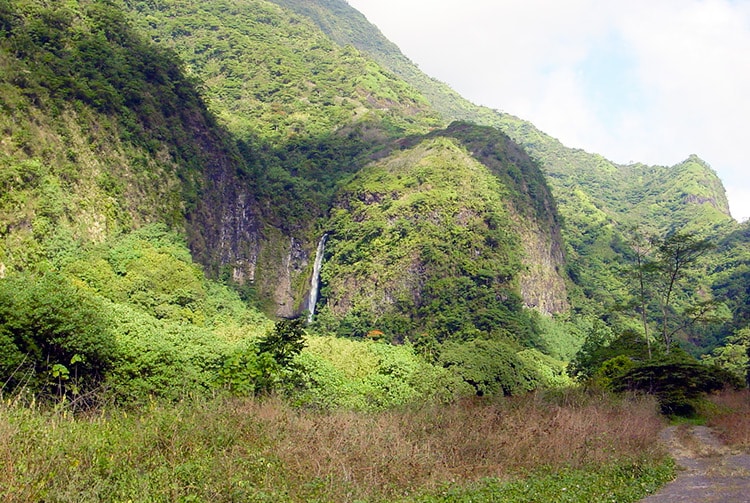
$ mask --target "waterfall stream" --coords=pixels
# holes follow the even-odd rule
[[[322,265],[325,248],[325,243],[327,238],[327,234],[324,234],[318,244],[316,252],[311,280],[311,287],[308,302],[308,323],[311,322],[315,311],[319,290],[320,276],[320,272]]]

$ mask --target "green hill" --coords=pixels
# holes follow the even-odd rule
[[[692,410],[695,395],[741,378],[749,317],[750,226],[730,219],[722,183],[706,163],[693,155],[675,167],[624,166],[564,145],[518,118],[474,105],[423,73],[344,0],[64,0],[0,0],[0,432],[4,463],[0,481],[11,501],[194,500],[366,501],[549,500],[564,493],[576,500],[639,500],[675,471],[655,440],[663,422],[657,411]],[[657,398],[633,394],[624,398],[567,387],[582,376],[608,390],[639,389],[646,382]],[[662,334],[698,354],[720,347],[707,358],[723,368],[707,367],[677,348],[665,356]],[[652,334],[647,361],[643,334]],[[686,323],[699,310],[704,323]],[[312,319],[307,311],[319,292]]]
[[[718,243],[738,230],[738,224],[730,216],[724,186],[706,162],[692,155],[676,166],[617,165],[601,156],[565,146],[530,123],[514,116],[471,103],[444,84],[424,74],[356,10],[341,0],[273,0],[315,21],[321,29],[341,45],[351,45],[368,55],[414,86],[446,120],[463,120],[494,127],[504,132],[526,151],[539,165],[546,176],[564,223],[562,230],[569,273],[578,289],[572,292],[577,308],[596,313],[609,319],[629,302],[628,284],[622,274],[622,266],[627,254],[627,242],[633,238],[634,228],[641,234],[660,236],[674,231],[691,232]],[[725,275],[723,262],[737,263],[725,256],[726,248],[720,246],[709,258],[703,284],[721,298],[721,281],[713,272],[721,271]],[[738,299],[731,299],[729,303],[747,305],[747,294]],[[743,274],[741,266],[733,275]]]
[[[521,119],[470,104],[446,86],[424,75],[355,10],[338,0],[304,2],[252,0],[193,3],[174,0],[106,2],[80,0],[56,4],[25,0],[3,0],[0,4],[0,127],[0,276],[10,279],[30,275],[44,287],[46,273],[62,274],[70,284],[122,309],[143,314],[156,334],[162,322],[185,323],[213,341],[220,324],[206,324],[205,299],[230,295],[219,284],[235,289],[260,327],[266,325],[256,308],[273,317],[297,317],[308,308],[316,247],[323,234],[329,236],[321,271],[320,307],[313,330],[357,337],[375,333],[395,342],[474,344],[474,339],[493,340],[512,353],[534,348],[560,359],[570,359],[582,341],[603,323],[612,334],[637,327],[632,270],[634,231],[661,236],[676,230],[709,238],[719,244],[679,293],[678,311],[689,305],[695,289],[703,297],[730,295],[725,308],[735,319],[717,328],[680,328],[678,335],[697,351],[707,350],[741,327],[747,311],[747,232],[729,217],[723,186],[709,166],[694,155],[675,167],[619,166],[599,156],[566,147]],[[164,261],[150,249],[163,241],[162,233],[179,241],[177,270],[203,271],[207,284],[187,282],[186,292],[165,292],[155,269]],[[224,357],[235,346],[217,342]]]

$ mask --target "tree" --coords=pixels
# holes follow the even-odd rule
[[[741,382],[731,372],[716,366],[702,364],[690,356],[678,349],[667,355],[639,365],[635,365],[613,379],[611,385],[614,391],[642,391],[657,396],[663,413],[673,415],[692,415],[694,411],[694,400],[702,394],[722,389],[729,386],[738,387]]]
[[[635,255],[634,275],[636,279],[637,287],[637,310],[640,316],[642,327],[643,325],[644,337],[647,345],[648,357],[650,360],[652,356],[647,309],[649,294],[647,287],[648,282],[646,278],[650,269],[650,263],[648,257],[652,249],[650,240],[644,238],[644,236],[638,233],[634,233],[630,243],[632,249]]]
[[[673,302],[679,285],[689,268],[695,264],[702,255],[712,248],[713,244],[706,240],[698,239],[695,234],[675,232],[662,239],[658,238],[652,238],[656,256],[656,260],[649,265],[648,269],[654,273],[659,304],[661,311],[661,333],[666,352],[669,353],[673,342],[674,333],[685,325],[680,325],[676,328],[672,328]],[[706,302],[696,310],[692,309],[692,320],[700,319],[709,313],[712,303]]]
[[[710,355],[703,355],[702,360],[710,364],[717,365],[727,370],[733,374],[739,379],[744,380],[747,386],[750,386],[750,328],[744,328],[727,337],[723,345],[714,349]]]
[[[599,326],[591,331],[583,345],[568,367],[568,374],[580,381],[590,380],[600,373],[607,362],[624,357],[635,363],[640,363],[651,360],[652,354],[644,355],[642,342],[638,333],[633,330],[625,330],[619,337],[614,337],[603,322],[599,322]]]
[[[704,321],[712,321],[718,318],[718,305],[712,298],[692,303],[678,317],[675,308],[678,293],[682,291],[683,283],[687,273],[713,245],[708,240],[702,239],[691,233],[674,232],[663,237],[645,237],[635,232],[630,241],[630,245],[633,253],[634,303],[642,325],[650,360],[652,356],[651,339],[649,332],[649,320],[659,319],[659,330],[665,351],[668,354],[672,348],[674,335],[689,324],[699,320]],[[649,309],[658,306],[659,315],[649,316]]]
[[[268,353],[276,362],[280,367],[288,369],[292,367],[294,358],[302,351],[306,345],[305,339],[304,321],[301,317],[296,319],[284,319],[280,320],[275,324],[274,329],[261,339],[258,343],[258,349],[259,353]]]
[[[219,371],[218,381],[234,393],[242,395],[254,393],[269,392],[285,384],[295,384],[298,380],[301,367],[293,361],[306,345],[303,317],[295,319],[282,319],[277,322],[272,330],[255,344],[238,350],[228,356]]]
[[[502,395],[514,395],[532,390],[538,386],[540,380],[535,370],[527,366],[510,345],[500,341],[477,339],[467,342],[449,342],[444,345],[438,361],[445,367],[451,370],[468,384],[474,387],[477,396],[504,394]]]

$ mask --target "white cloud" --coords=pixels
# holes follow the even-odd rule
[[[520,116],[570,146],[598,152],[618,162],[639,161],[654,164],[673,165],[695,152],[716,169],[727,187],[734,216],[739,219],[749,218],[750,185],[744,153],[746,123],[750,114],[750,57],[750,2],[725,0],[520,0],[348,0],[351,5],[360,10],[428,74],[446,82],[470,100]]]

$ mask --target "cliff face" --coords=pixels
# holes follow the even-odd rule
[[[335,312],[342,315],[358,304],[376,317],[390,311],[406,295],[413,304],[409,319],[425,318],[422,290],[427,287],[439,298],[447,287],[425,279],[447,271],[461,284],[461,274],[475,275],[471,288],[486,281],[500,289],[499,302],[521,302],[549,313],[565,308],[565,292],[557,261],[562,258],[557,210],[538,169],[516,145],[495,130],[459,123],[422,136],[439,124],[425,100],[411,88],[350,48],[339,48],[307,22],[263,1],[243,0],[228,12],[213,4],[202,6],[166,2],[156,7],[133,3],[132,19],[117,7],[83,0],[64,6],[37,6],[4,14],[13,29],[3,38],[3,125],[7,134],[1,144],[4,163],[0,263],[2,271],[28,268],[75,242],[99,242],[149,223],[162,222],[185,232],[192,254],[210,276],[223,278],[247,290],[272,314],[291,317],[307,309],[313,252],[331,210],[335,216],[346,197],[335,191],[340,181],[371,162],[423,139],[450,138],[447,144],[469,153],[450,153],[452,169],[432,171],[429,184],[418,182],[424,196],[399,223],[443,219],[431,213],[434,194],[460,193],[476,174],[497,188],[480,196],[496,202],[468,207],[453,206],[451,220],[468,240],[449,254],[418,246],[394,263],[372,263],[373,269],[324,286]],[[361,246],[360,256],[391,256],[404,243],[398,240],[376,251],[357,239],[345,246]],[[374,184],[363,200],[377,205],[390,197]],[[469,267],[473,253],[492,258],[484,267]],[[341,232],[332,238],[332,255],[343,245]],[[188,63],[191,79],[176,61],[175,51]],[[412,177],[423,161],[414,157],[415,166],[401,166]],[[203,96],[195,88],[195,75],[204,83]],[[443,232],[447,223],[434,221],[434,232]],[[380,293],[364,277],[377,277]],[[225,48],[227,36],[236,44]]]
[[[471,152],[472,156],[483,164],[507,188],[506,206],[510,215],[509,224],[519,239],[523,267],[519,275],[520,292],[526,306],[547,314],[555,314],[568,309],[565,267],[565,259],[561,220],[554,197],[539,166],[529,155],[507,136],[494,128],[462,122],[454,122],[444,131],[436,131],[432,135],[444,135],[455,138]]]
[[[440,338],[467,337],[476,332],[504,331],[523,334],[524,305],[546,313],[557,313],[567,308],[567,293],[563,275],[564,259],[554,203],[537,167],[505,136],[493,129],[458,122],[447,129],[405,139],[391,155],[364,168],[339,192],[327,226],[329,237],[322,272],[322,312],[351,326],[373,326],[386,332],[405,333],[423,330]]]

